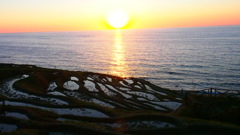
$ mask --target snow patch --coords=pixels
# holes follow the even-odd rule
[[[68,105],[68,103],[64,101],[54,98],[40,97],[41,96],[31,95],[30,94],[19,91],[12,87],[15,82],[19,80],[23,79],[23,75],[22,77],[17,77],[13,79],[3,83],[1,87],[0,85],[0,94],[2,94],[10,98],[21,99],[35,100],[36,98],[39,101],[46,102],[50,104],[57,105]]]
[[[153,120],[151,121],[145,121],[133,122],[129,123],[130,126],[134,128],[136,128],[140,127],[140,128],[144,126],[146,128],[155,128],[153,129],[157,128],[161,128],[172,127],[176,127],[175,125],[165,122],[157,121],[153,121]]]
[[[48,94],[60,96],[66,96],[66,95],[60,92],[56,91],[52,92],[48,92]]]
[[[132,91],[127,91],[127,93],[137,95],[138,96],[147,98],[149,100],[156,100],[157,99],[154,95],[142,92]]]
[[[110,82],[112,82],[112,78],[107,77],[107,80]]]
[[[157,105],[155,105],[148,103],[143,103],[150,106],[158,110],[166,111],[167,110]]]
[[[142,83],[141,82],[136,82],[141,86],[142,88]]]
[[[51,111],[60,115],[66,114],[79,116],[96,117],[102,118],[106,118],[110,117],[105,114],[99,111],[93,109],[85,108],[54,108],[46,107],[24,103],[16,102],[6,101],[5,103],[6,105],[21,106],[26,106],[35,108],[39,108],[45,110]]]
[[[84,83],[85,83],[84,86],[85,87],[91,92],[98,92],[100,91],[96,89],[95,85],[96,84],[91,81],[87,80],[85,80]]]
[[[26,119],[29,120],[28,116],[27,115],[15,112],[6,112],[6,116],[14,117],[22,119]]]
[[[119,87],[119,89],[125,91],[129,91],[131,89],[123,87]]]
[[[159,105],[164,106],[172,110],[175,110],[181,106],[182,104],[178,102],[172,102],[174,101],[166,102],[156,102],[152,101],[151,103]]]
[[[150,86],[146,85],[144,86],[150,91],[164,96],[167,96],[167,94],[162,92],[157,91],[151,88]]]
[[[101,90],[103,90],[106,95],[111,96],[115,96],[116,94],[111,91],[106,87],[102,84],[98,83],[96,83],[100,86]]]
[[[163,101],[171,101],[168,99],[163,99]]]
[[[137,100],[142,101],[148,101],[144,98],[139,98],[138,96]]]
[[[122,92],[116,89],[112,86],[110,85],[106,85],[107,87],[116,92],[121,94],[122,95],[126,98],[131,98],[132,96],[128,94]]]
[[[135,88],[142,89],[139,85],[134,85]]]
[[[158,121],[150,120],[152,121],[136,121],[135,123],[135,121],[123,123],[115,123],[111,124],[107,123],[102,124],[102,125],[109,126],[115,128],[119,128],[127,126],[128,128],[133,129],[147,128],[154,129],[159,128],[157,129],[162,128],[167,128],[171,127],[172,128],[177,127],[174,125],[166,122]]]
[[[65,89],[72,90],[73,91],[74,90],[78,90],[79,88],[79,86],[76,82],[72,81],[69,81],[65,82],[63,86]]]
[[[26,74],[22,75],[22,78],[20,79],[24,79],[29,77],[29,75],[24,75]]]
[[[71,81],[78,81],[80,80],[76,77],[71,77]]]
[[[48,88],[47,91],[53,91],[57,86],[55,82],[53,82],[51,83],[50,84]]]
[[[180,98],[174,98],[177,100],[183,100]]]
[[[164,96],[167,96],[167,94],[162,92],[156,91],[154,92]]]
[[[126,87],[130,87],[122,82],[124,81],[120,81],[119,83],[124,86]]]
[[[106,82],[108,81],[104,78],[103,77],[102,82]]]
[[[93,81],[95,79],[90,78],[92,77],[87,77],[87,80],[89,80]]]
[[[91,101],[97,104],[107,107],[111,108],[115,108],[116,107],[110,104],[97,99],[92,99]]]
[[[130,79],[123,79],[129,84],[133,84],[134,81]]]

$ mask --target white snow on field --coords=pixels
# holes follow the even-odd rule
[[[52,92],[48,92],[48,94],[60,96],[66,96],[66,95],[60,92],[56,91]]]
[[[121,94],[122,95],[126,98],[132,98],[132,96],[128,94],[122,92],[116,89],[112,86],[110,85],[106,85],[107,87],[116,92]]]
[[[106,86],[111,89],[118,92],[118,90],[117,90],[112,86],[107,84]]]
[[[160,94],[160,95],[167,96],[167,94],[162,92],[156,91],[158,90],[153,90],[150,86],[146,85],[145,86],[149,91]]]
[[[107,77],[107,80],[110,82],[112,82],[112,78]]]
[[[91,99],[93,98],[81,92],[75,91],[64,91],[63,93],[67,96],[73,97],[80,100],[84,101],[89,102],[90,98]]]
[[[181,106],[182,104],[178,102],[172,102],[174,101],[166,102],[159,102],[151,101],[151,103],[159,105],[164,106],[172,110],[175,110]]]
[[[99,75],[95,74],[96,75],[91,75],[91,78],[94,80],[98,80],[99,79]]]
[[[25,73],[22,77],[22,79],[30,77],[28,76],[30,75],[25,75]]]
[[[63,94],[67,95],[65,96],[70,96],[76,98],[81,98],[81,94],[79,92],[69,91],[64,91]]]
[[[146,85],[144,86],[149,90],[153,91],[153,90],[150,86]]]
[[[129,79],[123,79],[129,84],[133,84],[133,80]]]
[[[10,124],[0,123],[0,133],[3,132],[8,132],[15,131],[17,128],[17,126],[12,124]]]
[[[53,91],[57,86],[55,82],[53,82],[51,83],[50,84],[48,88],[47,91]]]
[[[150,106],[158,110],[166,111],[167,110],[159,106],[147,103],[143,103]]]
[[[72,90],[78,90],[79,88],[79,86],[76,82],[72,81],[69,81],[65,82],[63,86],[65,89]]]
[[[104,78],[103,77],[102,82],[106,83],[104,82],[106,82],[108,81]]]
[[[147,98],[149,100],[156,100],[157,99],[154,95],[142,92],[134,91],[127,91],[127,93],[137,95],[138,96]]]
[[[54,108],[46,107],[35,105],[33,105],[28,103],[24,103],[16,102],[6,101],[5,103],[6,105],[19,106],[25,106],[29,107],[38,108],[49,111],[56,113],[60,115],[66,114],[79,116],[96,117],[103,118],[107,118],[110,117],[105,114],[99,111],[93,109],[85,108]]]
[[[124,81],[120,81],[119,83],[124,86],[126,87],[130,87],[122,82]]]
[[[93,83],[93,82],[88,80],[84,80],[84,84],[85,82],[84,87],[85,87],[91,92],[99,92],[99,91],[97,88],[96,90],[95,83]]]
[[[142,83],[141,82],[137,82],[139,85],[140,86],[142,87]]]
[[[83,108],[74,108],[70,109],[66,108],[63,108],[59,109],[55,108],[50,110],[61,115],[66,114],[80,116],[95,117],[103,118],[107,118],[110,116],[107,116],[107,115],[103,113],[93,109]]]
[[[91,99],[91,101],[97,104],[107,107],[111,108],[115,108],[116,107],[110,104],[97,99]]]
[[[78,81],[80,80],[76,77],[71,77],[71,81]]]
[[[109,126],[115,128],[120,128],[124,126],[126,126],[131,129],[149,128],[154,128],[152,129],[160,128],[173,127],[177,127],[174,125],[166,122],[151,120],[148,121],[146,120],[144,121],[138,121],[134,122],[136,121],[127,122],[123,124],[124,123],[105,123],[101,125]]]
[[[139,85],[134,85],[135,88],[142,89]]]
[[[57,118],[56,120],[58,121],[75,121],[78,122],[79,120],[67,119],[67,118]],[[56,135],[56,134],[49,134],[49,135]],[[59,133],[60,134],[60,133]],[[58,135],[58,134],[57,135]]]
[[[158,121],[150,120],[152,121],[144,121],[132,122],[128,122],[128,125],[133,128],[137,128],[136,129],[139,127],[142,128],[140,127],[151,128],[155,128],[153,129],[157,128],[161,128],[172,127],[177,127],[174,125],[166,122]]]
[[[156,91],[154,91],[154,92],[164,96],[167,96],[167,94],[162,92]]]
[[[138,97],[137,100],[142,101],[148,101],[144,98]]]
[[[149,91],[153,94],[156,93],[163,96],[167,96],[167,94],[162,92],[156,91],[151,91],[151,90]]]
[[[15,112],[6,112],[6,116],[14,117],[22,119],[26,119],[29,120],[28,116],[27,115]]]
[[[118,89],[125,91],[129,91],[131,89],[123,87],[119,87]]]
[[[117,128],[121,128],[123,125],[123,123],[102,123],[100,124],[108,127]],[[124,124],[125,124],[125,123],[124,122]]]
[[[93,80],[91,81],[95,80],[91,78],[92,77],[87,77],[87,80]]]
[[[111,91],[106,87],[102,84],[98,83],[97,83],[100,87],[102,91],[104,91],[105,94],[109,96],[115,96],[116,94]]]
[[[43,102],[46,102],[50,104],[59,105],[67,105],[68,103],[59,99],[55,98],[48,98],[34,95],[30,95],[30,94],[19,91],[12,87],[15,82],[25,78],[28,76],[26,75],[25,75],[21,77],[17,77],[8,81],[4,82],[2,86],[0,86],[0,94],[1,94],[10,98],[23,99],[34,99],[32,100],[36,99],[39,100]]]
[[[183,100],[180,98],[174,98],[177,100]]]
[[[129,104],[129,105],[135,108],[140,108],[138,107],[142,105],[139,105],[139,104],[135,102],[130,100],[126,100]],[[130,103],[131,103],[132,104],[130,104]]]

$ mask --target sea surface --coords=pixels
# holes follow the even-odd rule
[[[35,33],[20,33],[0,34],[0,63],[30,64],[50,68],[84,71],[88,71],[116,75],[124,77],[135,77],[145,79],[161,87],[177,90],[199,90],[208,88],[212,88],[236,90],[240,90],[240,26],[217,26],[215,27],[181,28],[163,29],[127,30],[82,31],[76,32],[57,32]]]

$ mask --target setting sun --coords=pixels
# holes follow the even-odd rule
[[[107,15],[106,20],[110,26],[112,26],[114,28],[118,29],[124,27],[129,21],[129,17],[127,13],[121,10],[115,10],[113,11],[112,11]]]

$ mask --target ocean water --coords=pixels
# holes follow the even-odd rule
[[[177,90],[183,89],[186,90],[198,90],[208,88],[212,88],[240,90],[240,26],[220,26],[218,27],[179,28],[169,29],[125,30],[86,31],[74,32],[57,32],[35,33],[22,33],[0,34],[0,63],[30,64],[49,68],[53,68],[104,73],[126,77],[135,77],[145,79],[161,87]]]

